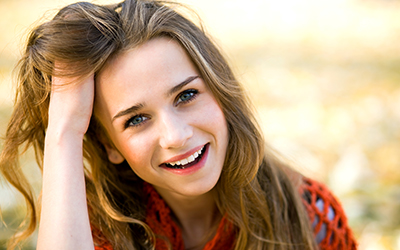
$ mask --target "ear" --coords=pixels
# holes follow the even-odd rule
[[[107,152],[108,158],[110,162],[114,164],[118,164],[122,163],[125,159],[124,158],[121,154],[114,146],[109,144],[110,143],[105,143],[104,146]]]
[[[96,117],[95,116],[94,122],[95,120],[95,125],[97,125],[97,133],[99,142],[103,145],[106,150],[109,161],[114,164],[118,164],[122,163],[125,159],[122,155],[116,148],[109,137],[105,129]]]

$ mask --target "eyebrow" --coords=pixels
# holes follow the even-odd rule
[[[200,77],[197,75],[195,76],[191,76],[186,79],[182,82],[172,88],[167,94],[167,96],[170,96],[182,89],[182,88],[194,80]]]
[[[138,111],[144,107],[144,103],[140,103],[133,106],[119,112],[112,118],[111,123],[112,123],[118,118]],[[190,76],[182,82],[175,86],[169,91],[168,90],[167,96],[170,96],[182,89],[185,86],[194,80],[200,77],[198,76]]]
[[[126,115],[132,113],[136,112],[145,106],[143,105],[145,104],[138,104],[136,105],[135,105],[119,112],[112,118],[111,123],[112,123],[118,118]]]

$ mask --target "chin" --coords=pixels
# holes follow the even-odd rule
[[[218,181],[218,177],[214,179],[205,180],[201,180],[183,185],[177,190],[177,186],[173,187],[174,192],[178,193],[183,196],[192,197],[200,196],[208,193],[215,188],[216,185]]]

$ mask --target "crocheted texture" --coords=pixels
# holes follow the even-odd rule
[[[168,243],[170,243],[173,250],[184,250],[184,244],[180,229],[177,224],[173,221],[170,208],[150,184],[145,183],[144,190],[148,197],[147,206],[146,222],[157,236],[155,248],[158,250],[168,250]],[[211,250],[224,249],[228,250],[233,248],[233,244],[235,241],[235,235],[233,230],[233,226],[224,216],[220,223],[216,234],[211,241],[206,244],[203,250]]]
[[[113,248],[111,244],[105,239],[101,231],[97,229],[92,227],[92,235],[95,242],[95,250],[113,250]]]
[[[303,202],[312,224],[318,245],[320,250],[352,250],[356,249],[356,242],[348,225],[346,216],[340,204],[327,187],[322,184],[308,178],[304,178],[304,182],[299,191],[303,196]],[[147,209],[146,222],[157,236],[156,241],[156,250],[165,250],[169,249],[167,244],[171,244],[171,249],[176,250],[184,250],[184,244],[180,229],[177,224],[173,221],[170,208],[151,185],[145,183],[144,187],[144,191],[147,196]],[[224,216],[219,225],[216,234],[212,240],[207,243],[203,250],[218,250],[222,249],[226,250],[233,249],[235,241],[235,229],[231,222]],[[96,240],[102,233],[93,229],[93,237],[97,243],[96,250],[112,250],[113,248],[109,242],[99,242]]]
[[[303,201],[311,221],[317,241],[319,245],[320,249],[328,250],[333,249],[352,250],[357,248],[356,242],[353,236],[352,232],[348,226],[344,210],[342,208],[339,202],[325,185],[305,177],[303,183],[300,189],[303,194]]]

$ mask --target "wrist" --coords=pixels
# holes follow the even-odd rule
[[[67,171],[67,172],[78,169],[83,169],[82,165],[83,157],[83,134],[76,132],[72,130],[56,130],[53,128],[46,130],[45,140],[44,155],[44,169],[47,169],[47,173],[49,170],[49,166],[51,166],[50,169],[58,169],[59,173]]]
[[[88,125],[84,124],[80,124],[79,119],[65,119],[61,117],[59,117],[56,119],[51,119],[51,117],[49,117],[48,126],[46,132],[46,137],[48,136],[47,135],[62,139],[63,138],[68,137],[66,136],[81,139],[83,140],[84,134],[86,133]]]
[[[81,145],[83,144],[84,132],[74,129],[70,127],[50,127],[50,125],[46,131],[45,140],[45,144],[59,145],[63,145],[65,144],[69,145],[72,144],[75,146]]]

